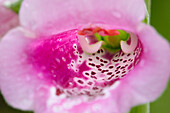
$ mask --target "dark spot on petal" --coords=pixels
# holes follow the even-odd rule
[[[61,90],[57,88],[56,91],[56,95],[58,96],[62,94],[64,92],[62,91]]]
[[[101,73],[104,73],[105,71],[106,70],[102,70]]]
[[[96,73],[92,71],[91,74],[93,75],[97,74]]]
[[[91,78],[97,79],[97,77],[95,76],[91,76]]]
[[[122,66],[119,66],[115,69],[118,69]]]
[[[114,77],[116,78],[120,77],[118,76],[118,75]]]
[[[89,61],[92,61],[91,57],[90,59],[89,57]]]
[[[94,84],[91,82],[86,83],[89,85],[90,85]]]
[[[100,59],[101,62],[103,62],[103,59]]]
[[[88,65],[95,66],[95,64],[93,63],[88,63],[90,64]]]
[[[98,90],[100,88],[94,87],[93,86],[93,90]]]
[[[113,76],[114,78],[114,74],[112,75],[110,75],[112,76],[107,79],[110,80]]]
[[[107,75],[111,75],[112,73],[113,72],[108,72]]]
[[[84,73],[87,75],[89,75],[89,73]]]
[[[109,66],[110,70],[111,69],[115,66]]]
[[[106,61],[104,61],[104,63],[109,63]]]
[[[88,63],[90,64],[88,65],[95,66],[95,64],[93,63]]]
[[[123,63],[126,63],[127,61],[128,60],[124,60]]]
[[[101,50],[102,54],[104,52],[102,48]]]
[[[98,50],[97,53],[100,53],[100,50]]]
[[[130,56],[130,52],[129,54],[126,56]]]
[[[103,66],[105,65],[101,63],[100,65]]]
[[[119,69],[122,69],[126,67],[123,66]]]
[[[76,81],[79,82],[81,84],[85,83],[81,80]]]
[[[107,72],[110,70],[102,70],[101,74],[102,73]]]
[[[118,74],[121,72],[119,71],[117,72],[115,73]]]
[[[120,77],[123,77],[127,74],[125,74]]]
[[[126,73],[126,71],[123,71],[122,74]]]
[[[97,60],[99,60],[99,57],[96,57]]]
[[[96,65],[97,69],[98,68],[102,67],[100,65]]]
[[[97,69],[100,71],[102,71],[102,69]]]

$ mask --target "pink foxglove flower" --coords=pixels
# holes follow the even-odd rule
[[[143,0],[63,0],[24,0],[20,12],[19,18],[22,26],[14,29],[4,36],[0,44],[0,83],[1,91],[5,99],[12,106],[24,110],[31,110],[37,113],[123,113],[127,112],[134,106],[155,100],[164,90],[168,81],[170,72],[169,68],[170,58],[170,50],[169,45],[152,27],[141,22],[145,17],[145,5]]]
[[[18,15],[9,9],[4,6],[4,3],[8,1],[12,1],[11,2],[15,0],[0,0],[0,37],[2,37],[6,32],[15,27],[19,24]]]

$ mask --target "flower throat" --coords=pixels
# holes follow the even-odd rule
[[[134,41],[134,35],[136,39],[137,38],[134,34],[121,30],[106,30],[99,28],[90,28],[88,29],[84,29],[80,31],[76,30],[76,29],[68,31],[45,38],[42,38],[31,44],[27,54],[31,57],[28,57],[29,62],[34,65],[35,69],[40,73],[43,73],[41,77],[50,83],[56,86],[56,95],[60,95],[64,94],[70,97],[84,95],[86,95],[90,97],[94,97],[105,94],[104,92],[105,88],[113,86],[117,82],[127,75],[135,66],[140,60],[140,58],[142,51],[142,46],[139,40],[136,43],[135,49],[131,46]],[[126,45],[128,47],[132,50],[129,51],[127,48],[123,49]],[[123,46],[122,42],[125,43]]]

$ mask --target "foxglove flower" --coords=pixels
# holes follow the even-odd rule
[[[127,112],[134,106],[155,100],[162,92],[165,88],[168,81],[170,72],[168,66],[170,62],[170,50],[169,45],[152,27],[141,22],[145,17],[145,5],[143,0],[73,0],[55,0],[51,1],[47,0],[25,0],[22,5],[19,16],[20,22],[22,26],[14,29],[4,36],[0,44],[0,83],[1,91],[6,100],[11,106],[24,110],[32,110],[36,113],[123,113]]]
[[[0,37],[2,37],[6,32],[15,27],[19,24],[19,22],[17,14],[12,11],[4,6],[5,2],[10,1],[11,1],[11,2],[15,0],[0,0],[0,25],[1,23],[0,30]]]

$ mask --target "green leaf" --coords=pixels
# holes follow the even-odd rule
[[[134,107],[134,109],[133,107],[129,113],[150,113],[150,104],[148,103],[143,105],[142,105]]]
[[[4,3],[4,6],[10,9],[16,13],[18,14],[20,9],[21,3],[22,5],[23,0],[18,0],[14,2],[10,2],[8,1]]]

